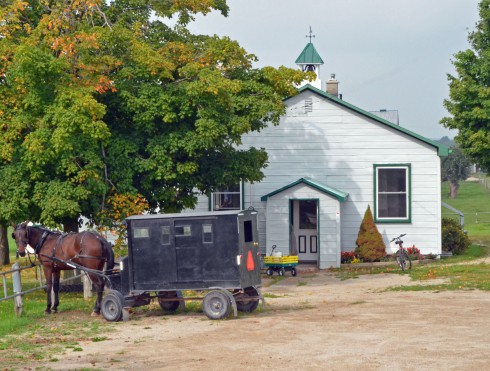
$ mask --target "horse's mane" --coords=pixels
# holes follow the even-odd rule
[[[58,235],[62,235],[64,233],[60,231],[55,231],[47,228],[41,225],[32,225],[27,227],[38,229],[44,232],[46,232],[50,234]]]

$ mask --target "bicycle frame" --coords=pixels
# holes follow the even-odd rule
[[[403,247],[403,240],[401,240],[401,237],[405,236],[407,234],[403,234],[399,236],[394,238],[389,242],[391,242],[395,241],[395,244],[399,245],[399,247],[397,253],[395,254],[397,262],[403,271],[407,268],[411,270],[412,264],[410,257]]]

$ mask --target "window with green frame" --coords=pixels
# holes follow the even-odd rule
[[[374,176],[375,222],[411,222],[411,168],[410,164],[391,164],[387,165],[374,165]]]

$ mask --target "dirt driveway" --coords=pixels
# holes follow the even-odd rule
[[[80,369],[85,368],[131,370],[232,370],[264,369],[331,370],[486,370],[490,364],[490,293],[478,291],[439,292],[402,292],[384,291],[389,287],[410,284],[409,277],[395,274],[379,274],[341,281],[333,273],[323,272],[290,277],[263,290],[267,303],[266,310],[221,321],[210,321],[203,313],[180,314],[165,316],[154,313],[148,316],[137,316],[130,321],[117,323],[114,330],[104,342],[80,342],[81,351],[55,355],[59,362],[43,364],[47,369]]]

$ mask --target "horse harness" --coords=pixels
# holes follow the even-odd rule
[[[56,268],[58,263],[62,263],[73,266],[69,264],[75,259],[82,258],[96,259],[100,260],[104,260],[106,258],[103,256],[97,256],[82,254],[84,246],[83,245],[83,240],[87,233],[91,233],[100,241],[99,237],[95,234],[91,232],[83,232],[80,244],[81,247],[79,252],[76,255],[69,259],[68,260],[65,253],[63,250],[63,239],[67,236],[75,233],[60,233],[58,238],[56,242],[53,246],[51,255],[43,254],[40,253],[41,249],[47,238],[51,234],[57,234],[57,233],[43,229],[43,233],[40,240],[36,245],[35,249],[35,253],[39,255],[47,258],[53,262],[53,267]],[[56,258],[57,249],[61,249],[61,254],[65,259],[63,260]],[[28,230],[27,228],[27,233],[29,233]]]

